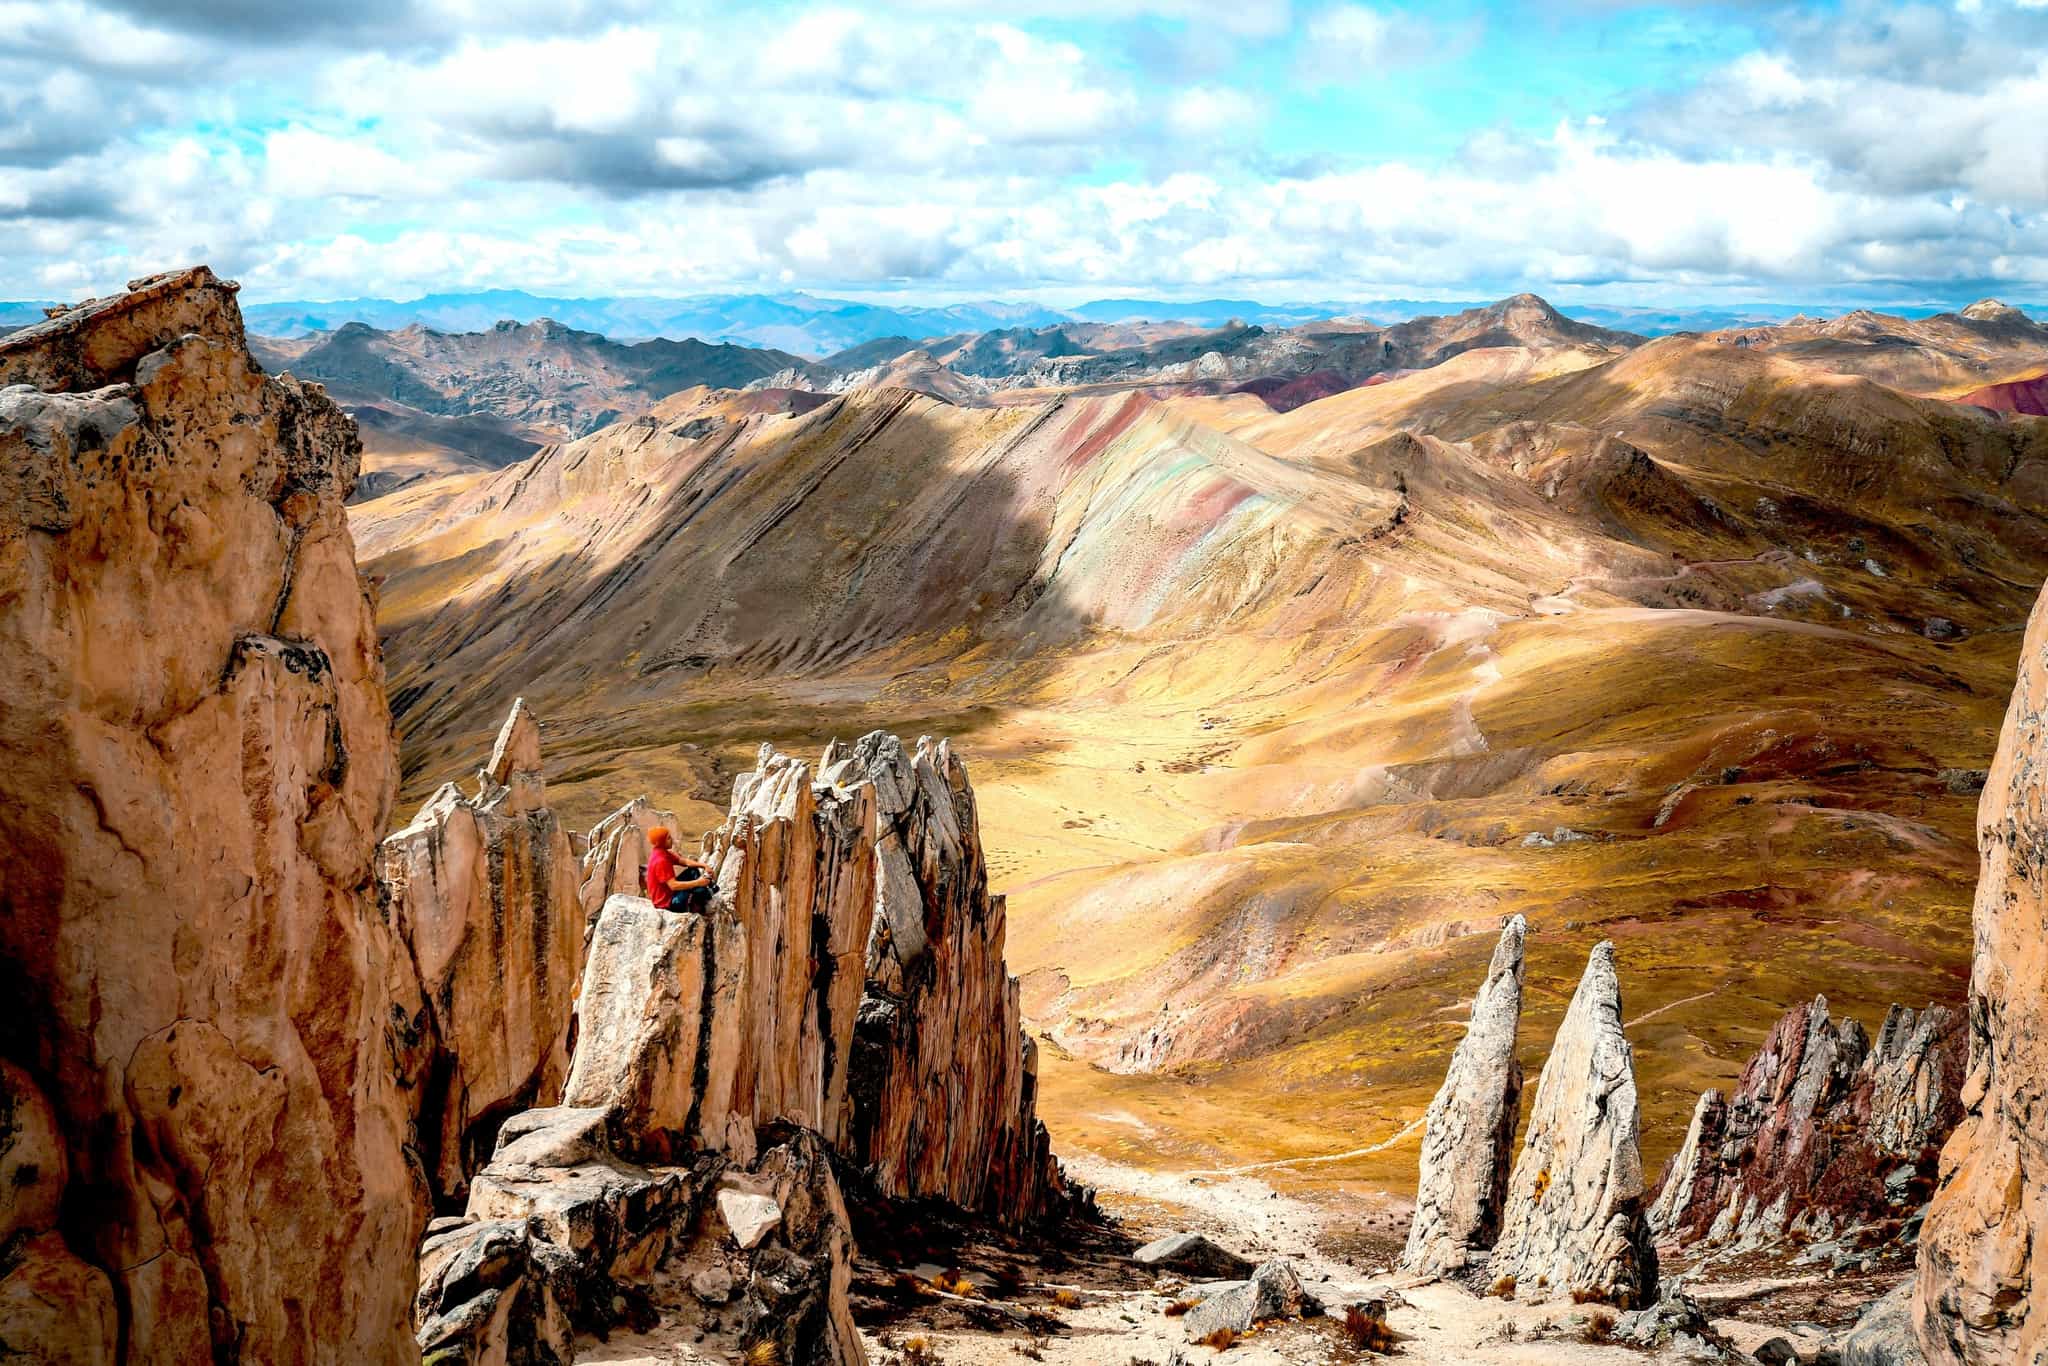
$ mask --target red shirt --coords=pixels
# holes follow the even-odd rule
[[[670,909],[672,890],[669,883],[677,879],[678,862],[669,850],[657,849],[651,852],[646,870],[649,898],[654,906],[661,909]]]

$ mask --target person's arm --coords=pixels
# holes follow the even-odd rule
[[[684,857],[678,860],[680,868],[696,870],[699,876],[685,880],[671,880],[670,887],[672,891],[687,891],[710,886],[714,870],[707,862],[692,858]]]

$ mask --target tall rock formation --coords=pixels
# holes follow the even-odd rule
[[[1658,1273],[1642,1207],[1646,1193],[1638,1142],[1640,1119],[1630,1046],[1624,1034],[1612,943],[1596,945],[1540,1076],[1523,1144],[1510,1181],[1503,1227],[1487,1271],[1497,1281],[1512,1280],[1520,1297],[1539,1300],[1566,1295],[1631,1307],[1648,1303],[1655,1295]]]
[[[728,820],[706,837],[706,858],[717,870],[711,915],[671,914],[634,895],[613,895],[596,922],[582,992],[580,1036],[564,1104],[610,1108],[640,1155],[653,1159],[700,1148],[752,1156],[756,1126],[779,1121],[810,1128],[835,1145],[844,1135],[850,1043],[862,985],[862,958],[873,915],[875,813],[871,788],[844,790],[815,785],[809,767],[764,745],[756,768],[736,781]]]
[[[1515,1055],[1521,1005],[1526,919],[1516,914],[1506,920],[1486,976],[1473,1003],[1467,1032],[1453,1056],[1444,1082],[1426,1113],[1415,1209],[1400,1267],[1409,1274],[1453,1275],[1491,1247],[1500,1230],[1502,1204],[1506,1191],[1524,1073]]]
[[[990,894],[974,795],[965,767],[945,741],[920,740],[912,756],[896,737],[878,732],[864,737],[843,756],[835,745],[821,760],[821,780],[840,790],[872,788],[876,807],[874,917],[865,948],[865,982],[853,1044],[851,1104],[842,1152],[869,1175],[879,1194],[893,1198],[935,1198],[1012,1223],[1050,1213],[1065,1190],[1044,1126],[1036,1119],[1036,1048],[1022,1027],[1019,987],[1005,963],[1006,901]]]
[[[673,812],[657,809],[643,796],[632,800],[597,824],[584,839],[580,873],[580,896],[584,917],[584,952],[588,952],[590,938],[606,899],[615,894],[645,896],[645,869],[651,851],[646,832],[659,826],[674,831],[678,823]]]
[[[459,1207],[470,1175],[491,1158],[498,1124],[514,1112],[558,1101],[568,1071],[571,1010],[581,973],[585,930],[577,864],[569,836],[546,805],[538,722],[522,700],[515,703],[477,780],[476,794],[466,799],[452,782],[439,788],[408,825],[382,841],[376,872],[388,906],[415,953],[434,1053],[420,1096],[420,1148],[439,1200]]]
[[[1980,877],[1974,911],[1975,940],[1969,1012],[1969,1071],[1961,1093],[1964,1114],[1941,1156],[1940,1183],[1923,1230],[1914,1315],[1922,1345],[1932,1362],[1993,1366],[2038,1362],[2048,1355],[2048,595],[2033,608],[2021,652],[2017,682],[1979,808]]]
[[[1962,1055],[1961,1021],[1953,1010],[1934,1005],[1921,1012],[1892,1006],[1874,1044],[1856,1021],[1831,1019],[1825,996],[1781,1016],[1724,1104],[1714,1091],[1703,1096],[1686,1141],[1665,1180],[1652,1223],[1682,1243],[1707,1242],[1755,1249],[1789,1237],[1818,1241],[1860,1230],[1887,1240],[1932,1188],[1938,1149],[1958,1118]]]
[[[419,1061],[419,1002],[406,950],[373,896],[372,860],[392,804],[396,766],[369,596],[357,575],[342,504],[357,474],[354,427],[316,388],[264,375],[248,357],[233,289],[202,269],[151,279],[0,340],[0,753],[0,986],[10,1003],[0,1034],[12,1120],[0,1154],[41,1153],[5,1204],[8,1234],[28,1234],[0,1277],[0,1339],[58,1361],[400,1362],[409,1359],[408,1300],[426,1190],[405,1156],[412,1107],[398,1077]]]

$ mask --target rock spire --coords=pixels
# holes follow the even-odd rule
[[[1507,918],[1486,975],[1473,1004],[1466,1034],[1455,1052],[1445,1079],[1426,1114],[1415,1209],[1400,1267],[1409,1274],[1448,1275],[1457,1273],[1492,1246],[1500,1228],[1524,1075],[1515,1055],[1521,1005],[1526,919],[1518,914]]]
[[[1645,1304],[1656,1295],[1657,1271],[1643,1210],[1645,1191],[1638,1141],[1640,1121],[1631,1050],[1623,1031],[1620,994],[1611,942],[1595,946],[1538,1082],[1522,1147],[1510,1179],[1504,1223],[1486,1274],[1497,1281],[1512,1280],[1520,1298],[1540,1300],[1568,1295],[1629,1308]]]

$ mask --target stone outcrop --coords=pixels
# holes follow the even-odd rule
[[[1894,1005],[1873,1044],[1854,1020],[1832,1020],[1824,996],[1781,1016],[1724,1104],[1714,1091],[1702,1096],[1684,1145],[1668,1173],[1652,1215],[1655,1228],[1682,1243],[1705,1243],[1751,1249],[1788,1239],[1825,1241],[1860,1230],[1887,1241],[1932,1188],[1938,1150],[1958,1117],[1962,1061],[1962,1023],[1954,1011],[1934,1005],[1919,1013]]]
[[[1974,955],[1970,988],[1968,1070],[1961,1097],[1964,1113],[1941,1156],[1938,1189],[1928,1210],[1921,1245],[1913,1319],[1926,1355],[1935,1362],[1993,1366],[2036,1362],[2048,1355],[2048,837],[2048,597],[2034,607],[2021,650],[2018,679],[1979,808],[1980,875],[1974,910]]]
[[[1521,1004],[1526,920],[1517,914],[1507,920],[1472,1009],[1466,1035],[1454,1053],[1443,1084],[1426,1113],[1415,1209],[1400,1266],[1406,1273],[1437,1276],[1455,1274],[1492,1246],[1499,1231],[1524,1076],[1515,1054]]]
[[[1695,1189],[1704,1179],[1705,1163],[1716,1159],[1715,1144],[1717,1137],[1725,1131],[1727,1102],[1719,1090],[1710,1089],[1700,1093],[1683,1142],[1670,1163],[1648,1216],[1652,1233],[1660,1237],[1673,1232],[1684,1217]]]
[[[441,1221],[422,1247],[418,1308],[421,1354],[428,1365],[496,1361],[552,1366],[572,1361],[576,1334],[663,1324],[670,1333],[687,1334],[709,1358],[779,1361],[794,1366],[854,1366],[865,1358],[847,1308],[852,1252],[847,1218],[825,1149],[813,1132],[776,1126],[763,1130],[764,1152],[745,1164],[726,1154],[700,1154],[687,1166],[642,1166],[618,1155],[618,1137],[605,1110],[560,1107],[527,1112],[503,1126],[499,1151],[472,1185],[464,1219]]]
[[[1167,1235],[1141,1247],[1131,1255],[1136,1264],[1157,1271],[1173,1271],[1188,1275],[1219,1279],[1240,1278],[1248,1275],[1254,1268],[1250,1261],[1228,1250],[1202,1234],[1184,1232]]]
[[[853,1081],[842,1153],[865,1171],[879,1194],[891,1198],[937,1198],[967,1210],[1016,1223],[1049,1214],[1065,1196],[1065,1185],[1036,1112],[1036,1047],[1023,1029],[1018,982],[1006,971],[1006,902],[990,894],[974,796],[965,766],[945,741],[920,740],[913,755],[895,737],[876,732],[843,753],[835,745],[821,761],[821,780],[839,790],[872,789],[876,807],[874,915],[865,947],[865,982],[853,1044]]]
[[[568,1070],[571,1009],[581,972],[584,928],[577,865],[568,836],[546,804],[538,722],[522,700],[512,707],[471,798],[450,782],[436,791],[407,826],[385,838],[378,853],[377,876],[388,910],[412,947],[426,1004],[433,1057],[421,1089],[420,1146],[438,1200],[460,1206],[470,1175],[491,1158],[498,1124],[512,1113],[558,1100]]]
[[[674,831],[678,824],[673,812],[657,809],[644,796],[636,798],[593,827],[584,840],[580,863],[579,895],[584,915],[584,950],[587,955],[590,938],[605,901],[614,894],[646,896],[645,870],[651,851],[646,832],[659,826]]]
[[[412,1351],[407,1314],[426,1189],[405,1155],[413,1105],[400,1080],[420,1064],[420,1003],[405,946],[375,904],[371,865],[393,801],[396,761],[369,597],[356,572],[343,503],[356,477],[360,449],[352,424],[317,388],[262,374],[247,354],[233,288],[201,269],[148,280],[0,340],[0,771],[0,978],[9,1003],[0,1037],[18,1144],[48,1155],[9,1200],[8,1226],[24,1243],[0,1280],[0,1339],[56,1360],[399,1363]]]
[[[565,1093],[565,1104],[610,1108],[639,1151],[654,1158],[703,1148],[751,1157],[756,1126],[781,1121],[813,1129],[834,1145],[845,1135],[851,1041],[863,982],[863,957],[875,903],[873,791],[816,786],[807,766],[764,746],[757,768],[736,781],[729,819],[707,837],[707,859],[717,869],[710,915],[658,911],[643,896],[610,896],[594,928],[582,994],[579,1044]]]
[[[1512,1280],[1519,1298],[1539,1301],[1566,1295],[1633,1309],[1655,1297],[1658,1272],[1644,1214],[1645,1189],[1638,1141],[1640,1122],[1631,1049],[1624,1034],[1612,943],[1596,945],[1539,1079],[1522,1147],[1511,1176],[1502,1229],[1486,1274],[1497,1282]]]

